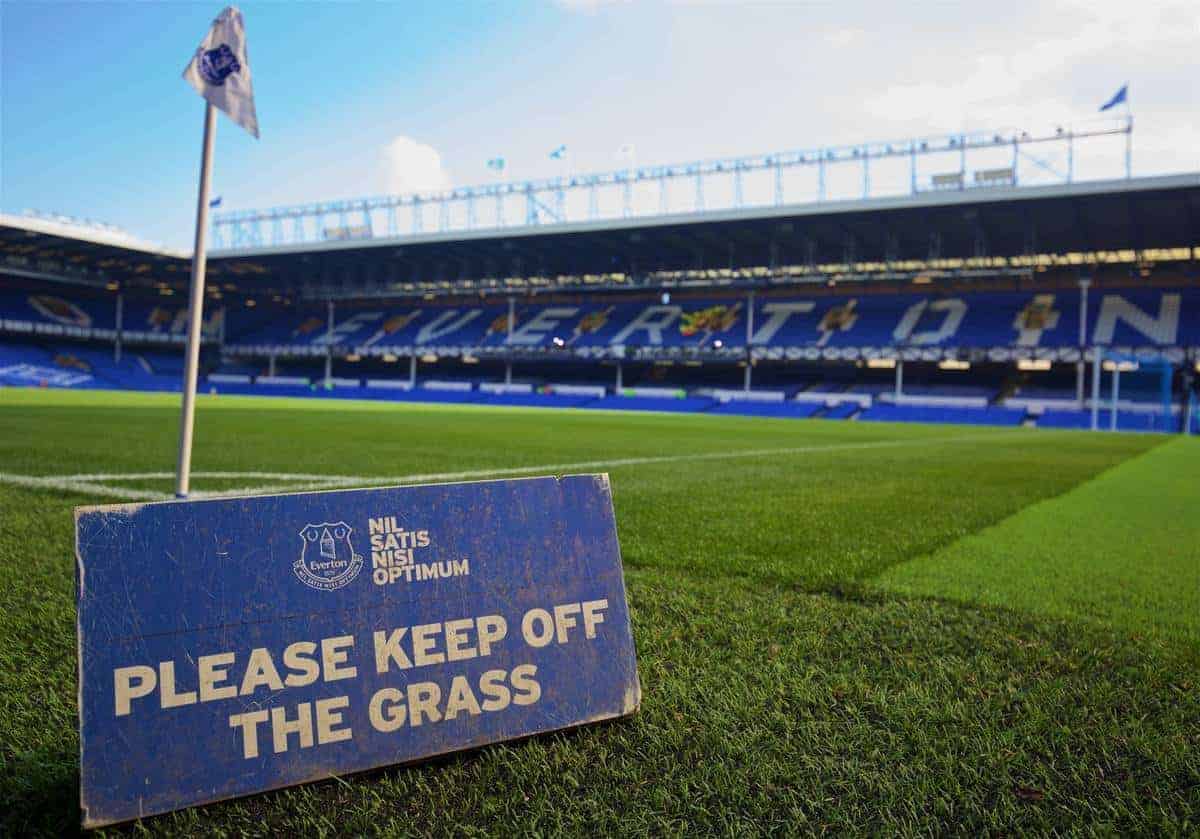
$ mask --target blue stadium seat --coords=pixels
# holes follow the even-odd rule
[[[855,402],[841,402],[827,409],[822,416],[827,419],[845,419],[862,410],[860,405]]]
[[[1054,410],[1045,412],[1035,419],[1037,427],[1056,428],[1079,429],[1090,427],[1090,412],[1085,411]]]
[[[982,425],[1019,425],[1025,417],[1025,410],[994,407],[978,408],[907,405],[896,405],[881,403],[871,406],[858,419],[866,421],[947,423]]]
[[[608,396],[586,403],[580,407],[588,409],[631,410],[671,412],[697,412],[709,410],[717,404],[714,400],[698,398],[680,398],[676,399],[664,398]]]
[[[820,403],[797,403],[793,402],[773,403],[763,403],[743,401],[732,401],[718,405],[710,412],[717,414],[787,418],[809,418],[821,408]]]

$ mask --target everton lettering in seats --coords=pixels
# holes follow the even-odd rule
[[[641,701],[608,477],[593,475],[197,501],[81,508],[76,512],[82,812],[84,826],[90,827],[630,714]]]
[[[1186,287],[1177,289],[1117,288],[1095,290],[1083,308],[1077,290],[962,293],[948,296],[927,294],[760,296],[751,304],[737,299],[683,299],[670,304],[592,301],[573,305],[517,305],[509,335],[507,306],[449,307],[413,303],[353,309],[337,314],[330,330],[327,309],[233,309],[206,309],[204,335],[210,341],[223,335],[226,348],[242,352],[324,354],[327,347],[369,355],[458,350],[546,350],[587,358],[624,357],[628,348],[678,347],[742,354],[747,344],[766,353],[806,350],[860,350],[867,348],[1079,349],[1081,325],[1085,328],[1083,345],[1200,350],[1200,292]],[[109,303],[88,298],[0,291],[0,326],[13,331],[109,340],[116,334],[115,312]],[[186,307],[130,301],[124,310],[122,332],[127,340],[181,340],[187,324]]]

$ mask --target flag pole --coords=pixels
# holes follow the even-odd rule
[[[208,224],[208,206],[211,176],[211,166],[215,135],[215,107],[206,100],[202,157],[197,208],[195,239],[190,282],[189,315],[185,362],[176,485],[176,497],[187,498],[189,487],[195,404],[201,336],[206,263],[206,240]]]
[[[1128,98],[1128,93],[1125,98],[1126,124],[1125,165],[1126,175],[1126,179],[1132,178],[1132,142],[1133,118]]]

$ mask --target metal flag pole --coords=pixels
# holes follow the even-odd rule
[[[176,497],[187,498],[189,488],[192,444],[193,438],[195,399],[201,338],[206,262],[206,244],[212,159],[216,126],[215,121],[216,108],[206,100],[195,240],[190,283],[189,320],[187,337],[176,483]]]
[[[1125,153],[1125,175],[1127,180],[1132,177],[1132,147],[1133,115],[1129,112],[1127,104],[1127,117]]]

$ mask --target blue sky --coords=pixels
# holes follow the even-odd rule
[[[262,137],[257,143],[223,117],[218,132],[213,189],[230,209],[489,182],[486,159],[502,154],[513,179],[618,167],[617,147],[633,143],[640,165],[976,128],[1041,127],[1090,118],[1102,101],[1128,80],[1137,121],[1135,173],[1200,170],[1200,6],[1192,2],[1023,1],[1007,4],[927,3],[680,3],[579,1],[535,3],[243,3]],[[5,212],[52,211],[114,223],[144,238],[186,249],[193,219],[203,103],[179,76],[220,6],[216,3],[65,3],[6,0],[0,9],[0,204]],[[1122,147],[1109,143],[1084,169],[1083,176],[1117,175]],[[570,148],[565,164],[547,158],[559,143]]]

